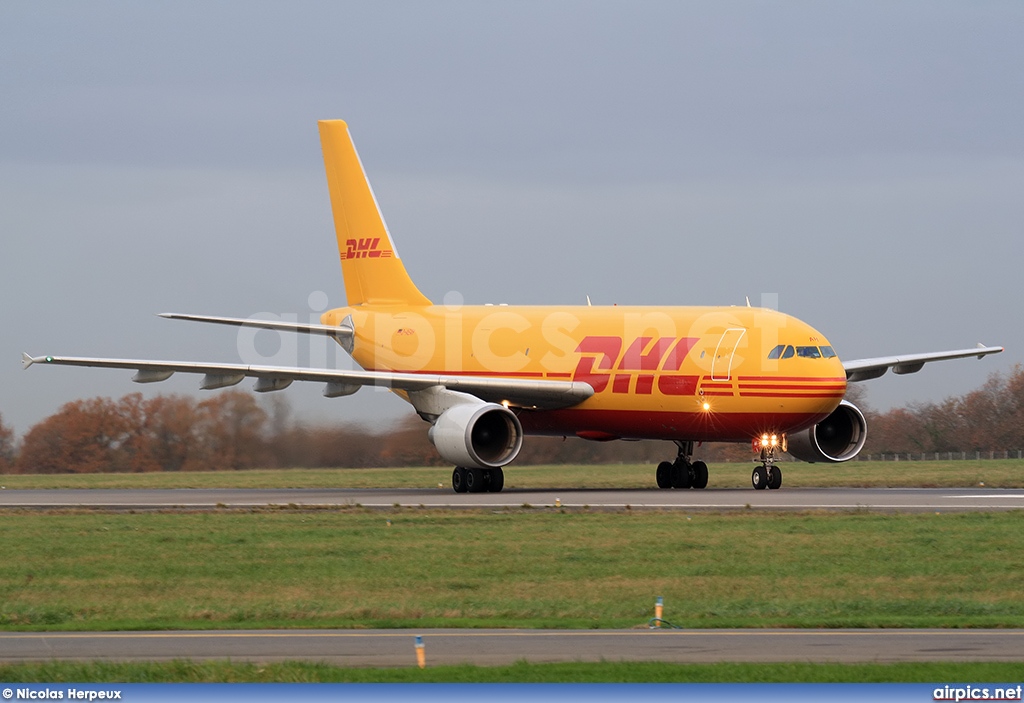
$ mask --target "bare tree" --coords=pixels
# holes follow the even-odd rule
[[[5,425],[3,422],[2,414],[0,414],[0,472],[8,472],[13,464],[15,457],[15,438],[13,430]]]

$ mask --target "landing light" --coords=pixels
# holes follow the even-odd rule
[[[761,451],[769,449],[777,449],[783,452],[788,451],[788,444],[786,434],[773,434],[765,433],[760,436],[754,436],[752,443],[752,449],[755,453]]]
[[[710,410],[710,404],[708,401],[704,401],[702,405],[702,408],[705,412]]]

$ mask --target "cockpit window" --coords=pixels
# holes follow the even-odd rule
[[[831,346],[797,346],[780,344],[773,348],[768,355],[768,359],[774,360],[779,359],[788,359],[794,356],[802,358],[832,358],[837,356],[835,352]]]

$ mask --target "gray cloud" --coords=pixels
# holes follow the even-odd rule
[[[156,319],[152,313],[168,310],[246,315],[258,311],[308,313],[307,296],[316,289],[343,303],[315,119],[348,119],[400,250],[421,287],[436,300],[455,288],[470,302],[578,303],[588,294],[598,303],[727,304],[778,292],[781,307],[822,329],[847,358],[995,343],[1010,347],[1001,357],[928,367],[918,376],[870,382],[869,398],[877,407],[962,393],[1023,359],[1017,284],[1024,187],[1022,6],[1018,3],[514,3],[222,3],[5,3],[0,10],[0,242],[0,283],[7,329],[0,342],[0,411],[21,430],[76,396],[137,391],[124,374],[62,369],[19,371],[20,351],[232,360],[234,333]],[[291,389],[289,395],[308,414],[356,418],[401,415],[402,402],[365,391],[346,401],[322,401],[313,390]],[[176,379],[149,391],[192,391],[194,380]]]

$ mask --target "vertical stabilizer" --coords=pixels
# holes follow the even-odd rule
[[[413,283],[399,257],[357,153],[346,123],[340,120],[325,120],[318,123],[348,305],[352,306],[365,304],[418,306],[432,304]]]

